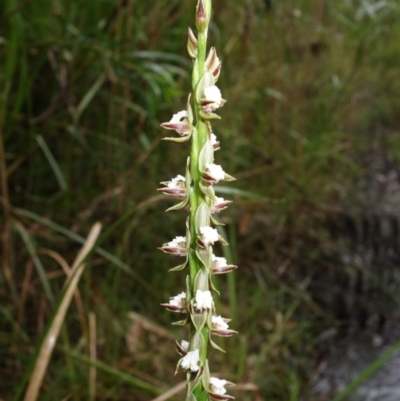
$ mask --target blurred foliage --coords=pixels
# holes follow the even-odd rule
[[[172,376],[177,359],[170,336],[184,337],[180,330],[168,325],[174,319],[157,305],[182,290],[182,275],[165,273],[174,263],[155,248],[184,231],[184,214],[163,214],[171,202],[155,192],[158,183],[183,172],[188,148],[160,141],[165,134],[158,126],[184,107],[190,82],[191,63],[185,52],[187,26],[192,25],[195,1],[81,0],[0,1],[0,146],[2,198],[2,275],[0,279],[0,393],[7,400],[23,389],[23,379],[64,282],[64,274],[50,250],[71,264],[92,223],[100,220],[104,226],[100,252],[94,253],[79,286],[83,305],[70,308],[39,399],[88,399],[89,363],[88,312],[96,315],[98,365],[97,400],[148,400],[182,380],[182,375]],[[210,45],[215,45],[224,63],[219,85],[227,102],[215,127],[222,148],[216,158],[238,181],[219,190],[236,201],[225,217],[228,240],[233,244],[231,259],[241,267],[229,282],[221,278],[221,308],[231,308],[240,336],[222,343],[228,354],[214,354],[213,367],[239,383],[253,383],[252,391],[235,391],[239,399],[308,400],[316,334],[333,319],[329,312],[321,310],[307,291],[312,276],[328,271],[320,250],[331,246],[322,224],[327,210],[345,197],[348,186],[360,172],[355,155],[384,146],[399,161],[400,53],[399,1],[347,0],[231,0],[215,0]],[[157,325],[149,328],[140,320],[128,320],[127,312],[134,311]],[[135,377],[150,386],[133,385]]]

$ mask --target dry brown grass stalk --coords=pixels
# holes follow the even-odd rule
[[[97,344],[96,337],[97,339],[96,328],[96,316],[93,312],[89,312],[89,336],[90,340],[89,345],[90,353],[90,357],[92,361],[97,361]],[[97,369],[95,364],[90,365],[89,380],[89,400],[94,401],[96,398],[96,385]]]
[[[42,382],[59,334],[60,330],[65,318],[65,316],[82,274],[85,267],[84,260],[94,246],[101,230],[101,223],[96,223],[92,228],[85,243],[74,262],[71,269],[71,273],[67,278],[65,285],[65,292],[57,311],[47,333],[46,334],[38,354],[35,365],[31,374],[27,390],[25,394],[24,401],[35,401],[37,400]]]

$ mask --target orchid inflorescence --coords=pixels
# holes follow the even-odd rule
[[[229,320],[217,315],[212,293],[219,293],[213,285],[212,276],[230,272],[238,267],[228,264],[225,258],[214,255],[213,248],[216,242],[227,245],[215,227],[221,224],[214,215],[227,208],[231,202],[216,196],[213,186],[220,181],[231,181],[235,179],[225,172],[220,165],[214,164],[214,152],[220,148],[220,144],[212,130],[211,121],[221,118],[214,112],[225,104],[220,90],[216,85],[221,69],[221,62],[213,46],[206,55],[208,29],[211,13],[211,0],[198,0],[196,11],[197,37],[189,27],[187,49],[193,61],[192,87],[193,93],[189,95],[186,108],[173,115],[170,121],[160,124],[163,128],[177,132],[177,136],[163,139],[179,143],[191,142],[191,152],[187,162],[185,176],[179,175],[172,179],[161,183],[164,187],[157,189],[167,195],[175,197],[181,201],[167,210],[183,209],[188,205],[190,211],[187,219],[185,236],[178,236],[171,241],[164,244],[159,248],[166,253],[184,258],[184,262],[169,271],[179,271],[188,267],[189,271],[186,280],[186,290],[170,298],[169,302],[162,304],[169,311],[184,314],[185,318],[175,323],[179,325],[190,324],[190,336],[189,341],[176,342],[176,349],[181,358],[177,365],[177,370],[181,367],[187,374],[187,392],[186,401],[226,400],[235,398],[226,393],[225,387],[233,384],[210,375],[207,357],[208,344],[217,349],[222,351],[212,339],[212,336],[228,337],[238,332],[229,329]]]

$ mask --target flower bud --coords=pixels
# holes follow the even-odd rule
[[[212,74],[212,75],[214,79],[214,83],[217,81],[220,74],[221,66],[221,62],[217,55],[215,47],[212,47],[209,52],[206,59],[205,64],[206,71],[207,71]]]
[[[194,59],[197,57],[198,45],[198,41],[190,27],[189,29],[188,27],[188,35],[187,50],[190,57]]]
[[[208,19],[206,13],[206,11],[203,0],[199,0],[198,3],[196,13],[196,22],[195,20],[197,31],[201,32],[205,31],[208,25]]]

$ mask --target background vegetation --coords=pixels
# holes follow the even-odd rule
[[[2,261],[0,296],[0,395],[4,400],[19,399],[45,328],[59,299],[66,276],[59,263],[60,257],[71,264],[94,221],[104,224],[100,247],[92,256],[79,284],[80,296],[71,304],[40,394],[39,400],[150,400],[183,380],[182,374],[173,375],[176,359],[172,338],[182,338],[181,330],[169,325],[174,318],[158,305],[182,289],[182,275],[166,273],[172,262],[155,248],[184,231],[184,214],[164,214],[171,201],[156,193],[158,183],[183,172],[188,149],[160,141],[165,134],[158,126],[185,105],[191,65],[185,51],[187,26],[193,26],[193,12],[196,1],[84,0],[4,0],[0,2],[0,142]],[[236,201],[224,216],[226,233],[233,250],[227,257],[241,267],[229,278],[220,278],[221,308],[234,318],[232,326],[241,335],[222,343],[228,354],[213,354],[213,367],[241,385],[233,394],[239,399],[310,400],[318,333],[335,322],[332,313],[315,302],[309,288],[312,278],[337,268],[325,257],[333,246],[324,223],[331,210],[341,205],[360,170],[357,155],[372,149],[387,148],[393,160],[400,160],[400,69],[400,5],[398,1],[330,0],[215,0],[210,45],[215,45],[224,63],[219,85],[228,102],[221,111],[223,119],[215,128],[223,150],[216,155],[227,171],[239,179],[232,185],[219,187],[220,194]],[[90,388],[90,366],[97,368],[96,396]],[[94,344],[97,351],[97,364],[89,362],[89,347]]]

